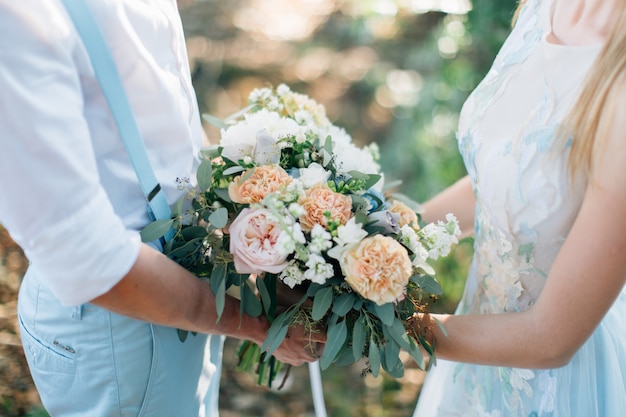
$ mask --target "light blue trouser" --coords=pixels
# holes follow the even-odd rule
[[[56,299],[38,280],[32,267],[27,273],[20,289],[18,311],[23,346],[33,378],[45,408],[54,417],[218,417],[218,398],[223,336],[190,335],[184,343],[180,342],[176,330],[127,318],[90,304],[74,307],[64,307]]]

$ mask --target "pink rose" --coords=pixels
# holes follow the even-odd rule
[[[263,272],[279,273],[288,265],[286,257],[279,252],[276,244],[281,233],[280,225],[272,219],[270,212],[264,209],[254,209],[246,208],[237,216],[230,226],[230,251],[233,256],[235,267],[238,273],[250,273],[259,274]]]

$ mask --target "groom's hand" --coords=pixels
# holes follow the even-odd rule
[[[297,366],[303,365],[304,363],[316,361],[322,355],[326,340],[326,335],[321,330],[306,328],[301,325],[295,325],[290,327],[284,340],[277,350],[273,353],[276,358],[282,362]]]

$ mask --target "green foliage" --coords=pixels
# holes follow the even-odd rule
[[[44,408],[35,408],[27,413],[24,417],[50,417],[48,413],[46,412]]]

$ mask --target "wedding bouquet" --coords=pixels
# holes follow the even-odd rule
[[[195,186],[190,179],[177,179],[184,193],[172,219],[154,222],[141,232],[145,241],[155,240],[173,226],[176,237],[165,245],[164,252],[195,275],[209,280],[216,299],[218,316],[222,314],[226,293],[237,287],[242,311],[253,316],[265,315],[272,324],[262,347],[245,341],[239,351],[240,369],[256,369],[260,383],[271,383],[281,365],[272,355],[286,336],[289,326],[299,324],[312,331],[320,328],[327,333],[327,342],[320,358],[320,367],[325,370],[332,364],[347,365],[364,359],[365,369],[377,377],[381,367],[392,376],[402,377],[404,368],[399,356],[400,349],[406,350],[423,369],[426,364],[419,345],[433,357],[434,348],[412,324],[414,313],[424,311],[430,300],[442,294],[441,287],[433,277],[435,271],[426,261],[448,254],[460,233],[456,219],[451,214],[442,222],[419,226],[419,206],[400,194],[390,194],[379,168],[377,146],[357,147],[347,132],[329,122],[322,105],[307,96],[292,91],[284,84],[275,89],[263,88],[251,91],[248,107],[223,121],[207,115],[204,119],[221,128],[221,143],[202,150]],[[187,333],[179,332],[183,341]]]

